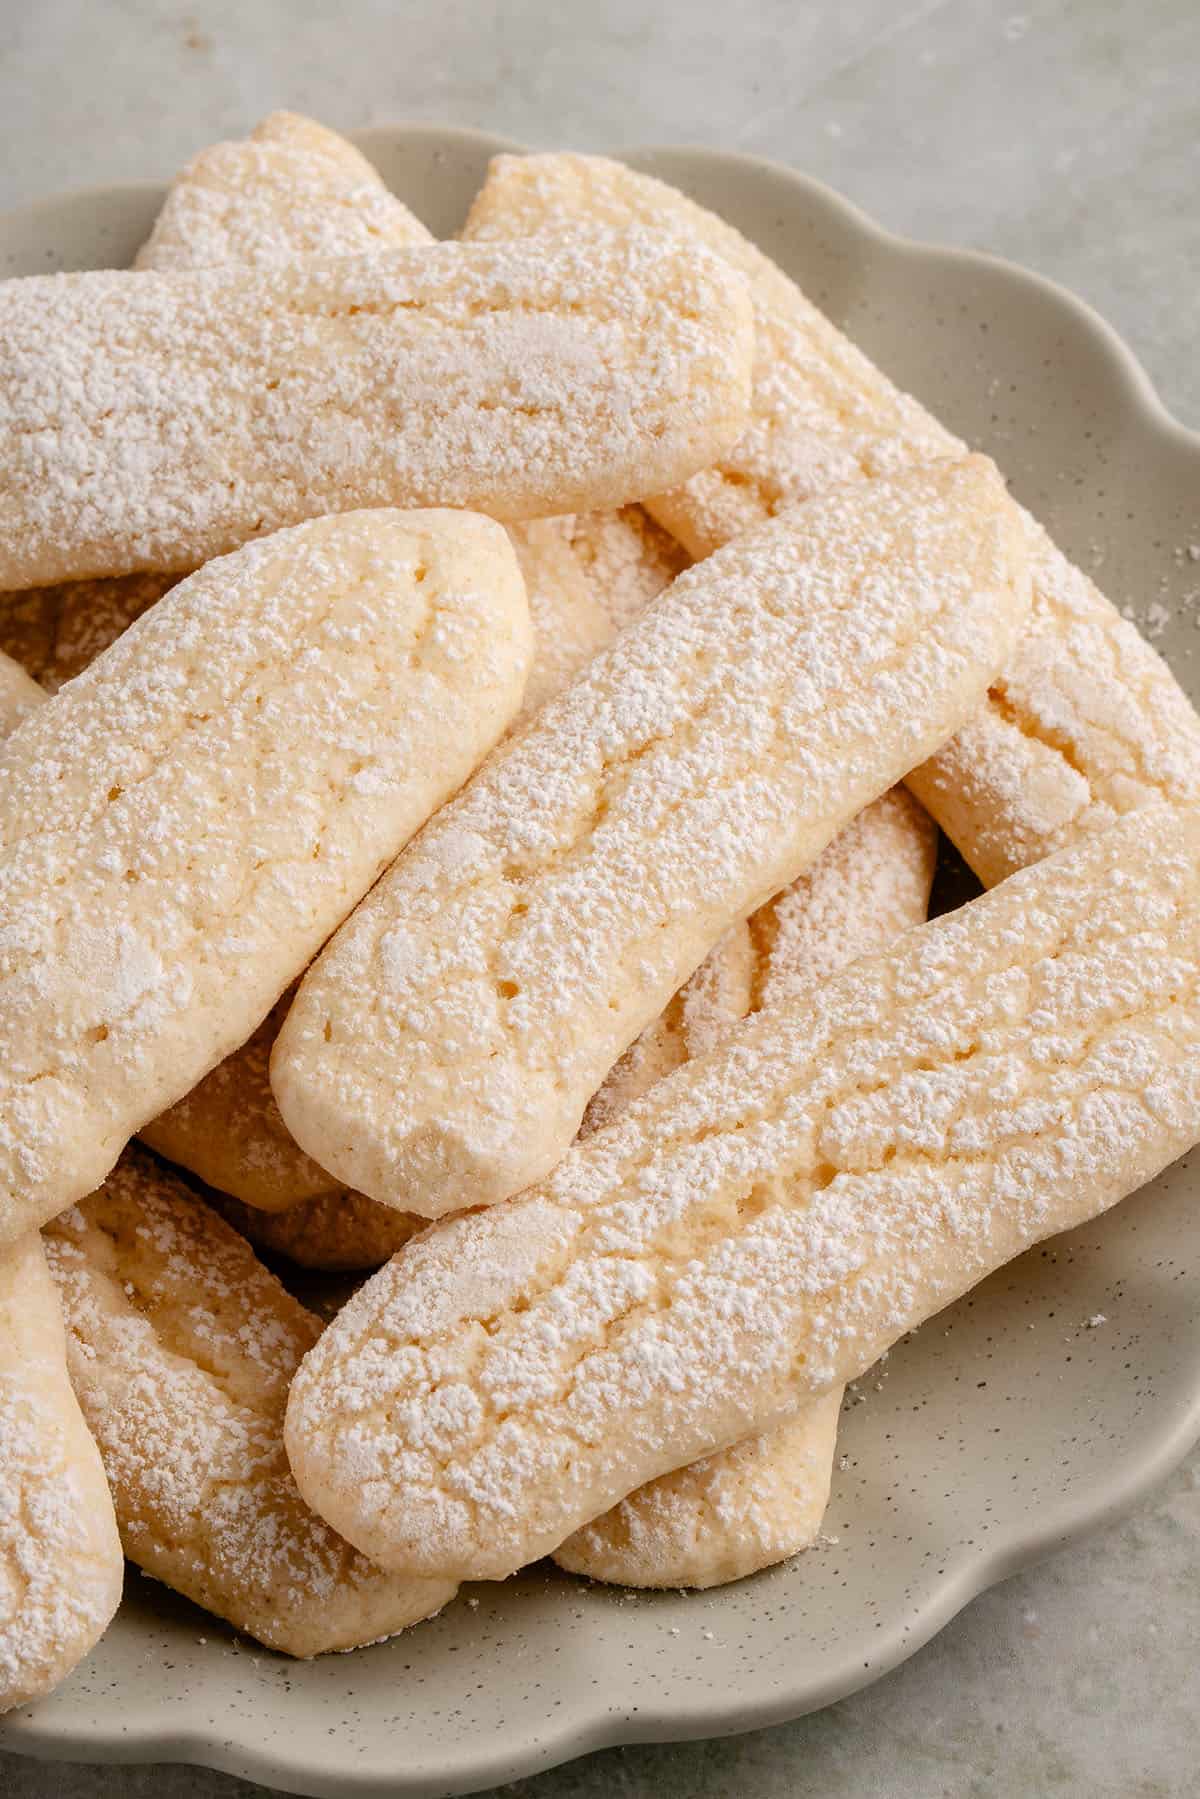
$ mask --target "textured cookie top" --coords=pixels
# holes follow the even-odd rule
[[[174,179],[154,228],[134,265],[140,269],[192,269],[231,262],[254,267],[285,263],[304,255],[332,258],[433,241],[425,227],[387,190],[377,173],[350,143],[312,121],[283,111],[267,117],[246,140],[220,144],[200,154]],[[0,650],[10,655],[50,693],[81,670],[174,583],[175,576],[147,573],[136,576],[59,584],[0,597]]]
[[[325,258],[366,254],[385,246],[430,242],[430,234],[412,212],[384,186],[376,170],[348,141],[312,120],[279,110],[267,116],[246,139],[215,144],[201,152],[175,177],[151,234],[134,262],[137,269],[172,270],[236,264],[261,268],[300,257]]]
[[[1029,518],[1034,624],[979,714],[913,782],[914,790],[988,885],[1153,798],[1192,804],[1200,795],[1200,722],[1163,661]],[[651,220],[707,246],[747,277],[756,309],[756,358],[750,424],[734,450],[679,488],[649,500],[650,509],[697,555],[706,552],[792,499],[818,491],[830,482],[955,452],[958,443],[926,410],[893,386],[769,260],[727,223],[662,183],[601,158],[556,154],[495,159],[468,221],[467,236],[485,239],[580,227],[590,221],[621,227]]]
[[[99,1461],[70,1388],[60,1306],[35,1232],[0,1253],[0,1712],[48,1692],[96,1642],[116,1609],[122,1587],[123,1559]]]
[[[473,514],[376,512],[327,517],[247,547],[181,583],[7,741],[0,782],[0,1236],[41,1220],[98,1184],[129,1135],[241,1043],[414,830],[456,788],[501,733],[516,710],[531,647],[523,585],[503,528]]]
[[[454,1592],[448,1583],[409,1582],[380,1573],[307,1508],[290,1476],[282,1441],[283,1406],[295,1367],[322,1327],[259,1262],[243,1239],[143,1151],[129,1151],[98,1192],[54,1221],[46,1233],[47,1254],[62,1297],[73,1379],[104,1458],[127,1554],[144,1569],[274,1647],[302,1656],[377,1640],[438,1609]]]
[[[688,1064],[567,1156],[544,1185],[512,1202],[427,1230],[360,1291],[306,1359],[291,1389],[287,1446],[302,1492],[369,1554],[412,1571],[498,1576],[532,1560],[643,1481],[782,1420],[804,1400],[864,1371],[885,1347],[1023,1248],[1100,1212],[1200,1138],[1200,815],[1152,808],[1033,868],[811,991],[804,1005],[746,1021],[722,1051]]]
[[[841,1394],[837,1389],[805,1406],[786,1426],[766,1432],[642,1486],[571,1537],[554,1554],[560,1565],[596,1578],[641,1586],[706,1586],[741,1577],[808,1546],[818,1528],[826,1501]],[[837,836],[809,871],[751,917],[747,927],[747,980],[706,992],[725,959],[718,948],[676,1000],[675,1064],[717,1047],[733,1020],[749,1012],[804,1004],[807,990],[924,921],[936,862],[936,828],[904,788],[895,788],[868,807]],[[589,1106],[588,1122],[607,1123],[652,1083],[654,1065],[634,1059],[635,1044]]]
[[[837,482],[889,472],[932,457],[963,454],[963,445],[911,397],[899,390],[816,308],[783,272],[733,227],[669,186],[612,160],[579,154],[553,153],[493,158],[487,180],[472,207],[462,236],[469,241],[502,240],[599,224],[619,229],[642,226],[679,235],[714,253],[746,278],[752,298],[756,331],[752,402],[747,427],[736,443],[678,489],[653,496],[648,507],[694,556],[705,556],[735,535]]]
[[[576,1134],[585,1105],[617,1057],[664,1005],[725,930],[811,863],[839,828],[972,713],[1011,648],[1027,607],[1022,536],[992,466],[975,458],[838,490],[759,529],[686,572],[484,767],[401,858],[307,975],[273,1053],[272,1081],[287,1126],[314,1158],[348,1185],[424,1216],[503,1198],[546,1172]]]
[[[619,509],[538,520],[512,527],[510,532],[526,583],[534,632],[535,651],[523,704],[523,715],[530,715],[556,693],[687,566],[688,557],[639,505]]]
[[[990,693],[988,704],[932,761],[913,774],[912,784],[983,881],[990,884],[1153,800],[1189,805],[1200,801],[1200,719],[1164,661],[1086,576],[1056,548],[1040,525],[1026,514],[1034,600],[1030,628]]]
[[[437,245],[322,263],[170,274],[99,271],[22,279],[0,285],[0,583],[15,588],[68,578],[195,566],[261,532],[348,506],[455,505],[510,519],[619,504],[701,467],[736,438],[746,418],[753,334],[744,282],[719,260],[647,232],[506,245]]]

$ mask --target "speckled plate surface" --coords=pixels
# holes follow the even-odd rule
[[[1200,1435],[1200,1154],[1100,1221],[1015,1263],[903,1344],[861,1385],[845,1414],[825,1544],[786,1567],[707,1596],[631,1595],[590,1587],[540,1567],[502,1587],[467,1588],[442,1617],[378,1648],[300,1665],[270,1655],[131,1571],[123,1610],[96,1653],[49,1701],[5,1720],[0,1742],[11,1750],[62,1758],[201,1761],[303,1795],[465,1794],[609,1743],[736,1732],[813,1710],[873,1680],[913,1652],[979,1590],[1117,1513],[1154,1485]],[[822,185],[765,163],[703,152],[652,149],[628,158],[724,213],[775,257],[892,375],[1002,463],[1018,492],[1110,595],[1148,628],[1196,698],[1200,689],[1200,439],[1168,418],[1128,350],[1091,311],[1042,279],[986,257],[918,245],[887,234]],[[0,274],[127,263],[148,231],[163,192],[149,185],[70,194],[0,218]],[[388,127],[358,138],[390,183],[440,235],[455,231],[500,140],[462,132]]]

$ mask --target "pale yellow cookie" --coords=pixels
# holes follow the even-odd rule
[[[749,918],[731,929],[663,1011],[616,1063],[585,1110],[582,1135],[612,1122],[624,1107],[685,1061],[714,1048],[726,1028],[752,1012],[782,1003],[861,955],[882,947],[903,929],[924,921],[936,862],[936,829],[920,805],[902,788],[893,789],[862,811],[834,840],[811,867]]]
[[[101,1189],[46,1228],[46,1251],[63,1301],[72,1380],[103,1455],[125,1552],[140,1568],[274,1649],[302,1657],[378,1641],[441,1609],[454,1593],[453,1583],[400,1579],[375,1569],[306,1507],[290,1474],[281,1436],[286,1396],[295,1368],[322,1328],[258,1261],[244,1240],[143,1150],[126,1153]]]
[[[579,1135],[584,1137],[614,1121],[626,1106],[689,1059],[714,1047],[726,1029],[751,1012],[759,970],[750,921],[739,921],[732,926],[659,1015],[646,1027],[616,1062],[585,1109]],[[832,844],[814,866],[831,853]]]
[[[750,1013],[802,1002],[805,991],[925,920],[936,861],[936,829],[910,794],[897,787],[868,807],[838,835],[810,870],[740,927],[747,944],[730,953],[738,933],[723,942],[641,1040],[667,1043],[676,1053],[654,1072],[654,1056],[623,1057],[585,1114],[585,1127],[611,1121],[668,1069],[717,1047],[730,1025]],[[826,1505],[842,1394],[840,1387],[810,1404],[785,1424],[653,1481],[577,1532],[554,1553],[561,1566],[592,1578],[640,1587],[707,1587],[737,1579],[793,1555],[816,1539]]]
[[[885,1348],[1020,1251],[1102,1212],[1200,1140],[1200,812],[1150,807],[1019,874],[958,912],[912,931],[808,993],[804,1002],[745,1022],[720,1051],[687,1064],[563,1159],[547,1182],[508,1205],[467,1214],[421,1234],[352,1299],[302,1365],[292,1385],[286,1435],[292,1466],[306,1499],[382,1566],[448,1577],[501,1577],[535,1559],[644,1482],[777,1423],[866,1369]]]
[[[266,118],[245,141],[217,144],[194,159],[174,181],[149,240],[139,253],[135,267],[152,270],[189,269],[233,262],[256,266],[284,264],[301,255],[344,256],[433,241],[424,226],[385,186],[373,168],[352,145],[313,121],[279,111]],[[147,574],[58,585],[0,596],[0,647],[51,693],[82,669],[175,582],[175,575]]]
[[[211,1201],[230,1223],[257,1248],[288,1258],[302,1267],[334,1273],[373,1270],[391,1258],[428,1221],[378,1204],[363,1194],[339,1189],[302,1202],[286,1211],[271,1213],[216,1192]]]
[[[83,674],[28,717],[6,744],[0,798],[0,1242],[38,1224],[98,1184],[130,1136],[240,1044],[416,828],[457,787],[503,731],[518,706],[530,651],[528,613],[520,574],[503,528],[474,514],[377,512],[331,516],[254,543],[180,583]]]
[[[509,528],[525,580],[534,630],[535,651],[523,705],[523,716],[530,716],[559,691],[687,566],[688,557],[638,505],[622,509],[539,520]]]
[[[201,152],[175,177],[151,234],[134,262],[138,270],[185,270],[231,264],[259,267],[279,266],[300,257],[331,258],[369,254],[382,247],[428,242],[431,235],[413,213],[386,188],[376,170],[352,144],[313,120],[279,110],[268,115],[246,139],[212,145]]]
[[[300,1149],[284,1124],[269,1086],[268,1065],[272,1044],[291,1000],[287,995],[243,1047],[219,1065],[181,1101],[139,1133],[152,1147],[195,1172],[212,1187],[271,1213],[299,1206],[302,1213],[287,1224],[248,1230],[252,1241],[281,1249],[307,1266],[362,1267],[385,1260],[399,1244],[396,1213],[374,1220],[365,1195],[346,1195],[330,1175]],[[538,521],[509,531],[526,583],[534,632],[533,656],[522,709],[527,716],[556,691],[672,579],[685,560],[661,529],[636,507],[621,511]],[[328,1194],[312,1207],[303,1203]]]
[[[818,1537],[829,1497],[843,1391],[840,1386],[808,1402],[792,1419],[649,1482],[571,1536],[554,1553],[553,1559],[565,1570],[608,1583],[642,1588],[705,1589],[735,1581],[796,1555]]]
[[[725,931],[812,863],[839,829],[969,717],[1011,649],[1029,604],[1022,532],[993,467],[978,457],[838,490],[747,535],[685,573],[486,765],[392,868],[307,974],[275,1046],[270,1078],[286,1124],[304,1149],[346,1185],[422,1217],[503,1199],[548,1172],[569,1145],[603,1076]]]
[[[987,886],[1156,798],[1186,805],[1200,800],[1200,720],[1163,659],[1081,571],[1057,550],[1041,526],[1027,514],[1034,601],[1030,624],[1015,654],[993,685],[985,708],[935,756],[909,776],[909,783]]]
[[[268,1213],[296,1209],[295,1216],[274,1226],[247,1220],[244,1230],[252,1242],[281,1251],[307,1266],[335,1268],[377,1266],[400,1245],[406,1215],[374,1207],[364,1194],[348,1193],[298,1145],[284,1124],[269,1085],[268,1066],[273,1041],[292,1000],[288,994],[243,1047],[219,1065],[181,1101],[139,1133],[152,1147],[198,1174],[209,1185]],[[534,634],[533,654],[520,717],[528,717],[557,692],[680,572],[688,559],[639,507],[617,511],[568,516],[509,527],[526,586]]]
[[[175,273],[90,271],[0,283],[0,583],[12,589],[87,576],[193,567],[255,535],[325,513],[360,506],[460,505],[510,519],[620,504],[706,464],[738,436],[746,416],[754,328],[743,281],[722,262],[648,232],[585,234],[549,245],[435,245],[320,263]]]
[[[964,446],[912,398],[899,390],[813,305],[784,273],[734,228],[663,183],[606,158],[564,153],[495,157],[461,234],[466,241],[506,241],[600,225],[620,229],[643,227],[677,235],[716,254],[747,280],[755,312],[754,392],[747,426],[739,440],[683,484],[646,500],[649,509],[695,558],[706,556],[729,539],[838,482],[884,473],[937,456],[960,456]]]
[[[1153,798],[1192,804],[1200,795],[1200,721],[1164,662],[1028,517],[1034,598],[1031,627],[976,718],[910,783],[985,883],[990,884]],[[728,224],[664,184],[603,158],[551,154],[495,159],[463,233],[470,239],[509,238],[598,224],[628,228],[651,220],[718,253],[748,279],[756,310],[756,359],[750,424],[733,451],[674,491],[646,503],[694,554],[703,554],[795,498],[810,495],[830,482],[956,451],[957,441],[924,409],[897,389],[815,309],[793,282]]]
[[[28,1234],[0,1252],[0,1713],[52,1691],[95,1645],[115,1612],[121,1594],[124,1562],[101,1460],[70,1387],[61,1310],[37,1233]]]

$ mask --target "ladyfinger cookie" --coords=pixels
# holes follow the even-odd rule
[[[662,182],[606,158],[566,153],[495,157],[461,234],[465,242],[506,241],[600,226],[621,229],[644,227],[669,232],[711,251],[746,279],[754,310],[755,340],[752,407],[741,438],[686,481],[647,500],[648,510],[698,559],[790,505],[852,479],[885,473],[938,456],[962,456],[965,447],[916,402],[893,385],[807,298],[783,272],[733,227]]]
[[[810,1400],[790,1419],[647,1483],[569,1537],[552,1557],[564,1570],[606,1583],[638,1588],[703,1590],[735,1581],[785,1560],[810,1547],[818,1537],[829,1498],[843,1392],[841,1386]]]
[[[546,1173],[567,1149],[604,1074],[725,931],[807,867],[845,823],[969,717],[1010,650],[1028,607],[1023,539],[992,465],[978,457],[845,488],[748,534],[684,574],[487,764],[398,861],[306,975],[273,1051],[271,1081],[286,1124],[304,1149],[345,1184],[422,1217],[503,1199]]]
[[[1031,628],[975,719],[910,781],[914,790],[987,885],[1153,798],[1186,805],[1200,797],[1200,721],[1163,661],[1027,515],[1034,599]],[[765,256],[726,223],[660,182],[604,159],[569,155],[495,158],[463,235],[473,240],[542,234],[596,223],[625,229],[650,220],[717,253],[748,279],[756,314],[756,358],[750,424],[736,448],[712,468],[646,504],[694,554],[703,554],[787,503],[856,473],[868,475],[960,447],[931,415],[887,381]]]
[[[97,1447],[89,1434],[68,1377],[62,1315],[38,1235],[32,1231],[0,1252],[0,1713],[50,1692],[96,1644],[117,1608],[122,1588],[124,1564],[114,1513]]]
[[[72,1380],[103,1457],[126,1555],[146,1572],[270,1647],[300,1658],[375,1642],[439,1610],[454,1595],[453,1583],[398,1578],[374,1568],[306,1507],[290,1474],[281,1436],[286,1396],[296,1365],[320,1335],[321,1326],[258,1261],[243,1239],[143,1150],[130,1149],[99,1191],[52,1222],[45,1234],[47,1255],[63,1302]]]
[[[935,859],[935,833],[918,804],[899,787],[872,804],[835,839],[809,872],[744,923],[733,928],[610,1074],[586,1111],[581,1133],[588,1135],[684,1060],[714,1047],[721,1032],[752,1009],[795,993],[806,978],[820,979],[902,928],[923,918]],[[375,1269],[394,1254],[428,1221],[380,1204],[359,1192],[342,1190],[319,1193],[283,1210],[245,1203],[215,1191],[210,1200],[252,1244],[312,1269],[336,1272]],[[247,1169],[259,1173],[258,1121],[269,1120],[273,1103],[255,1087],[247,1131],[240,1129],[247,1116],[228,1080],[223,1103],[213,1094],[196,1115],[205,1115],[210,1136],[224,1115],[239,1162],[228,1175],[244,1185]],[[818,1496],[811,1486],[804,1500],[794,1482],[788,1522],[778,1515],[771,1542],[790,1542],[794,1553],[799,1516],[811,1517]],[[279,1023],[274,1015],[261,1032],[254,1063],[265,1079],[266,1052]],[[801,1425],[789,1436],[788,1463],[807,1470],[816,1445],[809,1440],[798,1465],[792,1452],[803,1431]],[[206,1152],[198,1139],[179,1159],[191,1168]],[[221,1064],[222,1070],[236,1070],[244,1051]],[[153,1144],[159,1120],[140,1134]],[[219,1069],[193,1092],[198,1096],[216,1079]],[[682,1505],[682,1483],[676,1482],[676,1514]],[[763,1479],[775,1480],[758,1457]],[[288,1158],[287,1145],[280,1144],[280,1162]],[[664,1584],[690,1584],[681,1576]],[[303,1154],[288,1137],[296,1159]],[[287,995],[276,1011],[286,1013]]]
[[[150,237],[137,257],[137,269],[182,270],[231,263],[258,267],[286,263],[302,255],[345,256],[433,241],[424,226],[384,185],[377,173],[351,144],[314,122],[286,112],[270,114],[246,140],[219,144],[199,154],[173,182]],[[0,596],[0,649],[13,657],[50,693],[83,668],[177,581],[176,575],[146,574],[61,584]]]
[[[298,1370],[289,1401],[286,1443],[306,1499],[380,1565],[443,1577],[502,1576],[545,1553],[645,1481],[785,1420],[804,1404],[863,1372],[889,1345],[1023,1249],[1102,1212],[1200,1139],[1200,812],[1151,807],[1019,874],[959,911],[904,935],[886,952],[860,960],[794,1005],[745,1022],[721,1051],[687,1064],[564,1158],[549,1180],[509,1205],[467,1214],[421,1234],[353,1298]]]
[[[566,1540],[554,1554],[560,1566],[592,1578],[637,1587],[708,1587],[741,1578],[808,1548],[817,1535],[828,1499],[842,1392],[837,1387],[779,1426],[648,1483]],[[751,975],[739,1016],[803,1001],[805,991],[925,920],[936,862],[936,830],[916,801],[897,787],[867,808],[841,832],[812,868],[749,921]],[[686,1003],[681,1009],[680,1062],[717,1046],[731,1023],[728,1006],[705,1006],[689,1031]],[[627,1070],[622,1105],[639,1096]],[[736,1004],[741,993],[725,988]]]
[[[437,245],[322,263],[174,273],[91,271],[0,283],[0,582],[10,589],[87,576],[192,567],[261,533],[347,507],[433,504],[475,508],[506,520],[623,503],[701,468],[736,439],[746,418],[754,332],[743,280],[718,259],[646,232],[584,234],[549,245]]]
[[[903,788],[896,787],[865,808],[828,846],[811,868],[726,935],[662,1013],[625,1052],[586,1107],[583,1134],[612,1122],[624,1107],[688,1059],[714,1049],[727,1028],[753,1012],[785,1003],[858,957],[885,946],[895,935],[925,919],[936,864],[937,832],[926,812]]]
[[[1037,521],[1025,515],[1030,544],[1033,605],[1029,629],[990,691],[986,705],[942,750],[908,777],[908,784],[939,821],[984,884],[991,886],[1016,870],[1157,798],[1184,805],[1200,801],[1200,720],[1166,664],[1136,629],[1054,545]]]
[[[189,268],[233,261],[260,266],[314,254],[350,255],[379,246],[433,242],[427,230],[387,189],[355,148],[310,120],[276,112],[245,141],[218,145],[200,154],[176,180],[137,266],[145,268]],[[215,1187],[271,1212],[321,1196],[281,1231],[295,1260],[339,1266],[375,1266],[397,1247],[396,1214],[375,1219],[362,1195],[333,1200],[334,1181],[297,1147],[281,1121],[267,1082],[267,1059],[280,1019],[274,1012],[244,1045],[142,1133],[144,1140]],[[683,554],[639,506],[616,511],[534,521],[511,532],[529,594],[536,643],[522,710],[532,711],[684,566]],[[145,575],[60,585],[12,596],[0,611],[0,640],[51,691],[76,672],[174,582],[171,576]]]
[[[472,514],[375,512],[328,517],[252,544],[179,584],[83,674],[29,717],[8,741],[0,770],[0,1073],[0,1241],[8,1241],[96,1187],[131,1134],[186,1091],[247,1035],[423,820],[459,785],[516,712],[529,656],[529,618],[519,571],[502,527]]]
[[[372,254],[381,247],[431,242],[426,226],[387,188],[369,161],[349,141],[307,117],[277,110],[265,117],[246,139],[211,145],[191,160],[174,180],[150,235],[134,262],[138,270],[174,271],[228,265],[264,268],[303,258],[324,259]]]

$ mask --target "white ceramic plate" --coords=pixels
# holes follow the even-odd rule
[[[606,1744],[741,1731],[813,1710],[873,1680],[912,1653],[978,1591],[1127,1507],[1163,1476],[1200,1434],[1200,1157],[1180,1164],[1107,1218],[1022,1259],[898,1348],[846,1413],[827,1531],[834,1540],[783,1568],[708,1596],[630,1595],[586,1585],[540,1568],[501,1587],[467,1589],[443,1616],[382,1647],[301,1665],[270,1655],[131,1571],[122,1613],[91,1660],[51,1699],[6,1721],[0,1740],[8,1749],[61,1758],[199,1761],[304,1795],[444,1795],[471,1792]],[[1200,563],[1186,552],[1200,541],[1200,440],[1167,417],[1128,350],[1091,311],[1042,279],[983,256],[928,247],[889,236],[819,183],[760,162],[705,152],[660,149],[628,158],[723,212],[775,257],[890,373],[1007,469],[1015,489],[1112,596],[1152,621],[1184,684],[1200,693]],[[151,226],[162,190],[138,185],[55,198],[0,219],[0,274],[128,262]],[[359,137],[390,183],[440,235],[455,231],[499,141],[463,132],[389,127]]]

